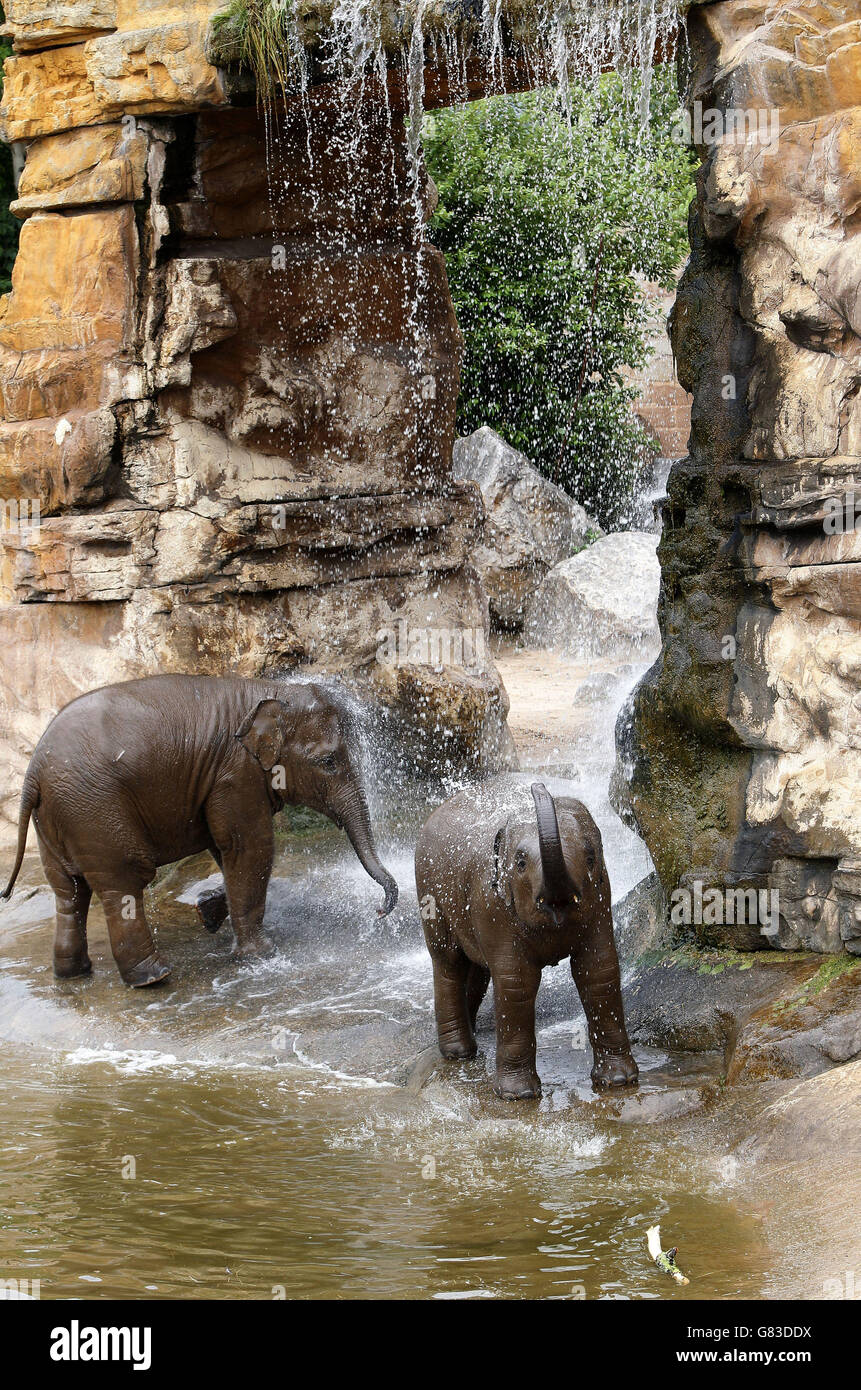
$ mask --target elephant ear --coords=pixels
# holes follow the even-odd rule
[[[505,873],[505,867],[502,861],[503,857],[507,825],[502,827],[497,831],[494,839],[492,872],[491,885],[496,894],[509,906],[513,906],[513,897],[510,884]]]
[[[268,773],[281,758],[284,737],[281,721],[283,711],[280,702],[274,699],[262,700],[248,715],[237,732],[236,736],[246,749],[252,754]]]

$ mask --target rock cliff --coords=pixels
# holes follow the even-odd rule
[[[671,471],[660,552],[663,580],[659,615],[664,648],[619,727],[621,766],[629,782],[625,800],[648,843],[667,892],[684,882],[777,889],[781,898],[778,946],[861,952],[861,723],[861,532],[827,520],[861,495],[861,229],[861,7],[856,0],[813,0],[791,5],[765,0],[720,0],[690,10],[688,100],[691,128],[703,161],[690,223],[692,252],[672,318],[679,377],[693,396],[690,454]],[[763,945],[757,927],[742,922],[717,933],[727,945]]]
[[[241,80],[215,67],[205,55],[214,0],[72,0],[8,0],[5,11],[16,54],[7,62],[1,115],[4,138],[28,144],[15,212],[24,220],[11,294],[0,303],[0,497],[39,506],[39,526],[7,526],[0,542],[0,702],[0,829],[9,834],[26,759],[50,715],[69,698],[97,684],[160,670],[257,673],[297,668],[341,672],[408,716],[428,744],[419,758],[455,748],[473,766],[495,765],[507,749],[505,692],[481,641],[468,646],[479,658],[446,666],[378,657],[385,636],[404,627],[484,635],[488,604],[466,556],[481,504],[474,489],[453,483],[451,461],[461,346],[441,255],[420,243],[417,230],[429,207],[424,177],[410,160],[403,113],[379,106],[363,111],[359,141],[354,111],[325,97],[283,106],[276,132]]]

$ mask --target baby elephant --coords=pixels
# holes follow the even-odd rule
[[[445,1058],[466,1059],[476,1055],[475,1020],[489,981],[493,979],[497,1038],[495,1092],[506,1100],[538,1097],[542,1091],[536,1068],[535,1001],[543,968],[569,955],[572,974],[585,1010],[593,1054],[592,1082],[595,1089],[636,1084],[638,1073],[625,1029],[618,958],[614,944],[610,889],[599,830],[586,808],[574,798],[553,799],[542,784],[532,784],[531,801],[524,785],[514,776],[501,776],[448,800],[431,815],[420,833],[416,854],[416,880],[426,940],[433,962],[436,1019],[440,1050]]]

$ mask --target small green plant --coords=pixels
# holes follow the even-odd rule
[[[857,957],[845,953],[827,958],[811,977],[787,995],[778,1000],[774,1006],[773,1012],[777,1014],[805,1006],[830,987],[832,983],[849,973],[861,971],[861,962]]]
[[[232,0],[228,7],[213,18],[212,27],[215,34],[230,29],[240,66],[250,70],[255,79],[259,98],[264,102],[272,99],[279,89],[289,90],[296,57],[294,31],[291,21],[293,14],[292,0]]]

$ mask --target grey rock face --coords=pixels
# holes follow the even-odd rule
[[[622,532],[606,536],[550,570],[528,604],[524,630],[529,642],[578,657],[608,653],[648,660],[656,656],[661,642],[656,619],[661,570],[656,555],[658,536],[640,532]]]
[[[522,625],[526,603],[544,575],[584,543],[590,530],[596,529],[583,508],[561,489],[545,479],[523,454],[511,447],[487,425],[454,443],[453,469],[456,480],[478,484],[487,515],[480,542],[472,557],[489,597],[492,621],[501,628],[516,630]]]
[[[613,907],[613,915],[617,947],[621,961],[626,964],[633,961],[646,952],[669,946],[671,937],[667,906],[658,876],[653,872],[642,880]]]
[[[689,101],[725,113],[752,105],[780,116],[779,145],[752,134],[702,146],[697,198],[690,219],[692,253],[673,313],[672,335],[680,382],[693,394],[690,456],[672,465],[663,512],[661,619],[664,650],[634,696],[632,716],[618,726],[629,804],[668,893],[697,865],[709,882],[730,887],[739,880],[780,893],[781,928],[771,944],[787,949],[861,952],[861,819],[857,805],[861,766],[861,532],[855,514],[861,493],[861,321],[858,292],[861,239],[849,190],[857,179],[857,109],[860,45],[848,42],[845,5],[817,5],[818,37],[808,49],[798,18],[779,7],[718,3],[692,8],[688,23],[690,61]],[[726,930],[722,944],[734,945],[739,932]]]

